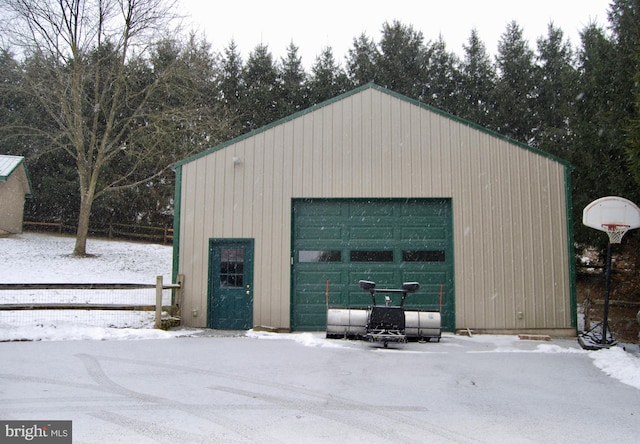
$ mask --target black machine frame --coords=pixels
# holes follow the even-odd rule
[[[404,305],[407,294],[416,292],[421,286],[418,282],[404,282],[401,289],[376,289],[376,285],[374,281],[360,280],[359,285],[362,290],[370,292],[372,300],[372,305],[368,314],[367,322],[365,326],[366,338],[373,342],[381,342],[386,348],[389,342],[407,342],[407,336],[405,330],[405,314]],[[385,295],[385,305],[377,305],[376,293],[399,293],[403,295],[399,306],[394,306],[390,305],[391,301],[389,297]]]

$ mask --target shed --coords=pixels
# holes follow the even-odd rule
[[[22,232],[25,199],[31,197],[31,186],[23,156],[0,155],[0,232],[13,234]]]
[[[358,289],[358,279],[372,280],[386,288],[397,288],[405,281],[420,281],[421,291],[407,298],[407,308],[441,310],[443,330],[470,329],[478,331],[576,335],[575,275],[572,254],[570,165],[565,161],[381,87],[369,84],[176,163],[174,275],[184,274],[183,325],[237,330],[260,326],[287,331],[324,331],[327,306],[365,306],[371,300]]]

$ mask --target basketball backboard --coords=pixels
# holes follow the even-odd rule
[[[595,200],[583,209],[583,224],[589,227],[602,231],[610,231],[611,226],[623,226],[628,230],[635,229],[640,227],[640,208],[632,202],[624,198],[616,196],[609,196]]]

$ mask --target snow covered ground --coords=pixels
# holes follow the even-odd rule
[[[131,442],[369,442],[580,442],[596,438],[609,442],[638,442],[640,409],[640,360],[637,344],[593,352],[582,350],[574,339],[555,339],[550,342],[521,341],[515,336],[476,335],[471,338],[445,334],[440,343],[398,345],[385,349],[362,342],[327,340],[322,333],[274,334],[254,331],[235,333],[182,329],[168,332],[149,329],[95,327],[71,321],[18,326],[0,320],[0,397],[0,420],[48,419],[73,420],[74,443]],[[89,240],[88,251],[96,256],[80,260],[69,255],[74,245],[71,237],[27,233],[0,239],[2,282],[118,282],[153,283],[157,274],[170,281],[172,247],[132,242]]]
[[[155,284],[157,276],[163,276],[163,283],[171,284],[172,247],[164,245],[92,239],[88,241],[87,250],[92,257],[82,258],[72,256],[75,241],[74,237],[31,233],[0,238],[2,283],[114,283]],[[0,340],[44,340],[129,338],[146,337],[155,338],[175,335],[149,329],[154,325],[154,312],[79,310],[40,310],[29,312],[0,312]],[[155,305],[155,289],[133,290],[94,290],[88,291],[66,290],[29,290],[0,292],[0,303],[93,303],[102,304],[123,303],[147,305]],[[166,289],[163,296],[163,305],[170,305],[171,291]],[[108,326],[129,327],[135,328],[108,328]]]
[[[154,283],[156,275],[162,275],[167,282],[171,279],[172,247],[164,245],[97,239],[88,239],[87,251],[92,257],[80,258],[72,256],[76,238],[69,236],[34,233],[25,233],[0,239],[2,274],[2,283],[78,283],[93,282],[116,283],[128,282],[137,283]]]

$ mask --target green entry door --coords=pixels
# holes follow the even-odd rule
[[[208,321],[206,325],[210,328],[229,330],[244,330],[253,327],[253,239],[210,239],[209,265]]]
[[[399,288],[403,282],[416,281],[422,286],[417,293],[408,295],[405,304],[406,309],[441,311],[443,330],[448,331],[455,329],[454,308],[454,268],[451,199],[298,199],[293,201],[293,230],[292,275],[293,283],[291,315],[293,330],[324,330],[326,326],[327,292],[329,307],[364,308],[372,304],[370,294],[360,290],[357,283],[361,279],[376,281],[378,288]],[[400,304],[399,295],[393,295],[393,305]],[[380,294],[377,303],[384,304],[384,295]]]

